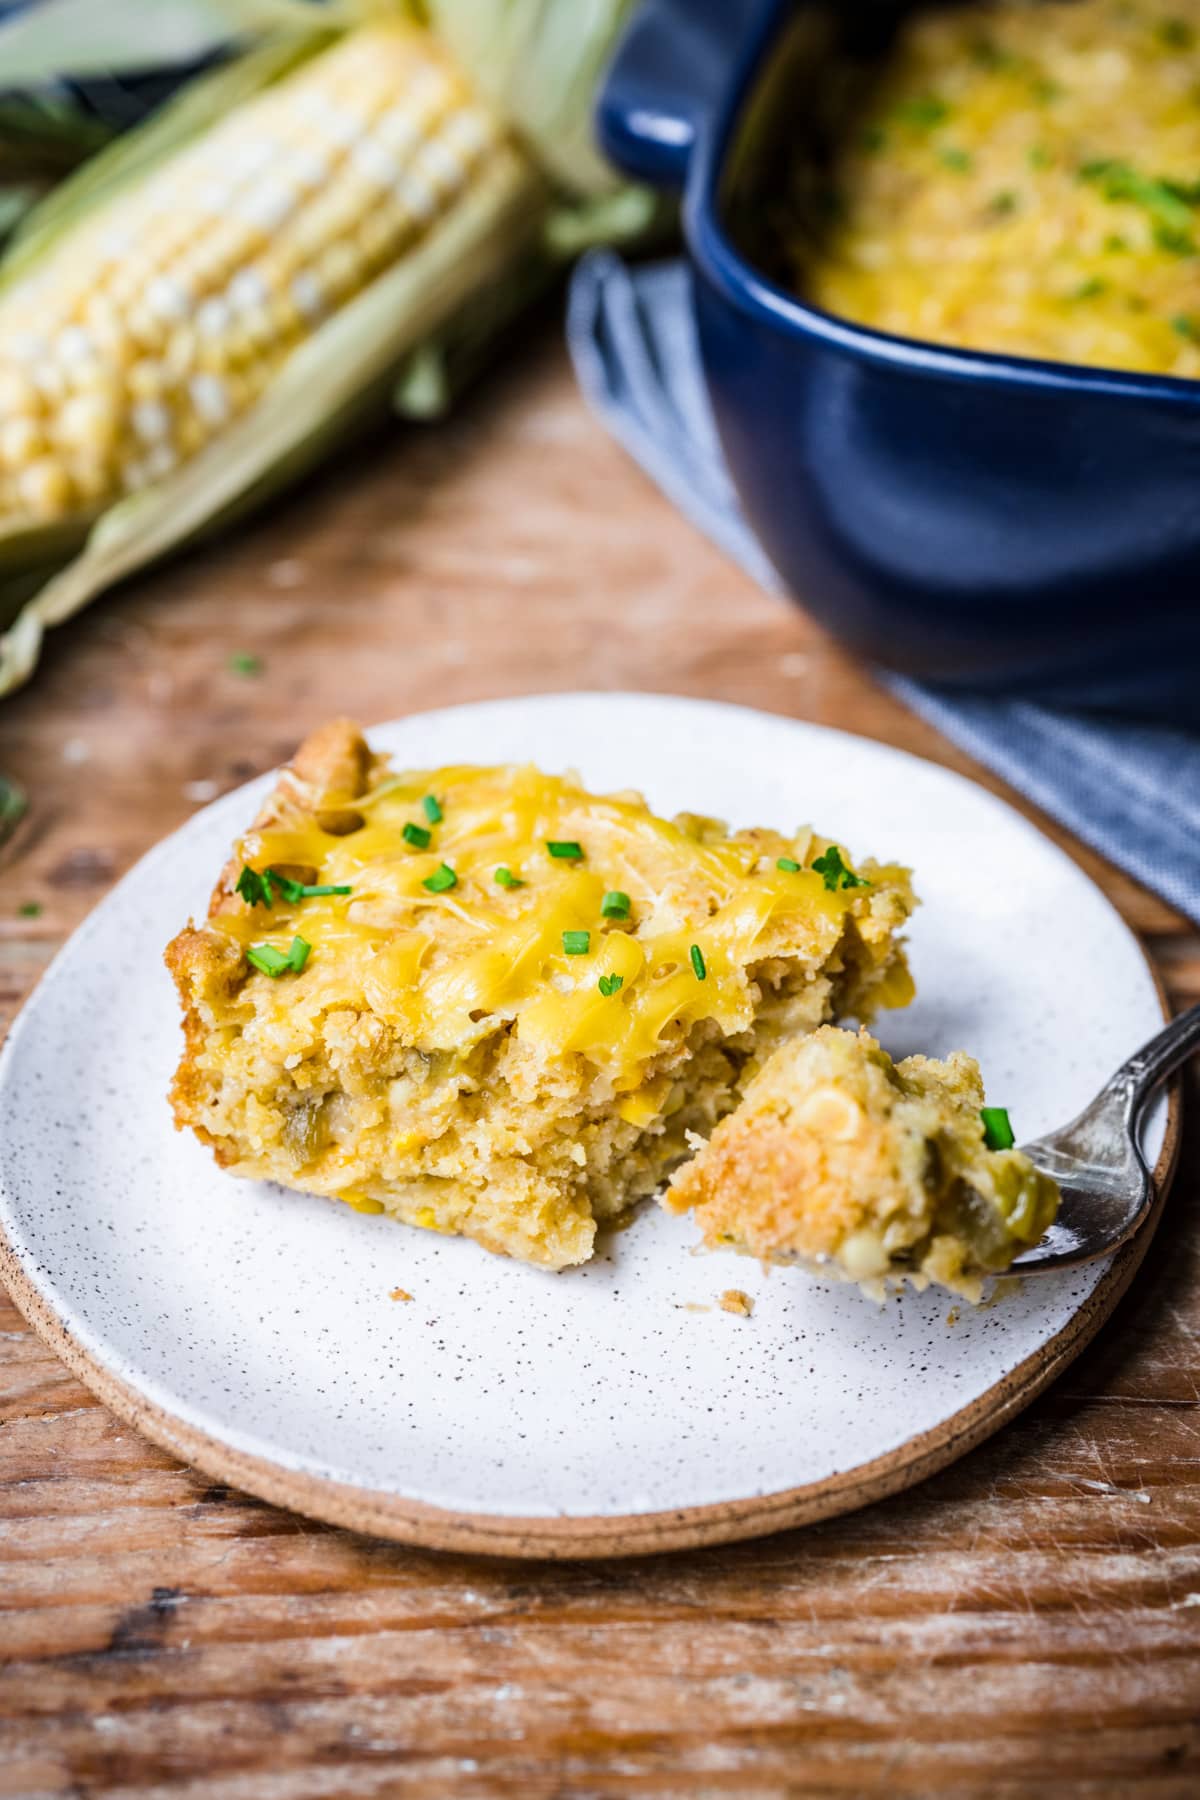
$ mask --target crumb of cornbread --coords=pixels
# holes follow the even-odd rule
[[[731,1109],[752,1069],[780,1042],[832,1018],[906,1003],[912,991],[899,934],[914,904],[907,870],[863,861],[847,881],[813,832],[727,831],[707,817],[656,818],[637,795],[593,796],[575,779],[517,767],[392,771],[349,722],[334,722],[305,742],[221,875],[205,923],[182,930],[166,951],[184,1009],[185,1050],[171,1091],[177,1124],[192,1128],[231,1172],[315,1192],[556,1269],[589,1257],[598,1224],[619,1218]],[[270,869],[303,885],[351,890],[289,899],[275,882],[266,905],[254,885]],[[252,966],[246,952],[263,944],[284,958],[299,938],[303,961],[276,976]]]
[[[739,1289],[732,1288],[723,1291],[719,1298],[719,1305],[725,1312],[748,1318],[753,1314],[754,1301],[747,1293]]]
[[[1040,1240],[1057,1211],[1057,1188],[1019,1150],[989,1150],[980,1114],[984,1093],[978,1065],[961,1051],[940,1062],[915,1055],[895,1065],[870,1035],[827,1027],[780,1047],[749,1082],[739,1108],[719,1124],[706,1148],[673,1176],[663,1202],[671,1212],[693,1210],[707,1246],[736,1248],[768,1261],[797,1260],[852,1280],[879,1295],[887,1278],[906,1277],[920,1287],[933,1280],[977,1302],[984,1275],[1006,1270],[1015,1255]]]
[[[397,1287],[389,1291],[389,1298],[394,1301],[403,1302],[411,1302],[413,1299],[413,1295],[401,1287]]]

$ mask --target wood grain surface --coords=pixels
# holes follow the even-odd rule
[[[397,1794],[529,1797],[779,1795],[1197,1796],[1200,1788],[1200,1109],[1193,1104],[1168,1219],[1117,1315],[1064,1378],[999,1436],[917,1490],[854,1515],[753,1544],[629,1563],[515,1564],[410,1551],[302,1520],[206,1482],[141,1439],[91,1398],[0,1299],[0,1794],[279,1800]],[[639,687],[725,698],[846,727],[980,774],[824,640],[800,613],[758,591],[670,510],[581,409],[560,353],[543,331],[445,427],[377,440],[246,529],[108,599],[52,643],[36,686],[0,710],[0,770],[27,786],[33,806],[0,862],[0,1032],[66,935],[139,854],[206,800],[281,760],[306,729],[335,710],[374,721],[437,704],[546,689]],[[1186,921],[1054,830],[1142,933],[1175,1002],[1200,999],[1200,941]],[[230,666],[238,652],[261,659],[252,677]]]

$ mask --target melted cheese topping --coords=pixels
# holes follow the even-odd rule
[[[353,808],[364,822],[341,836],[323,825],[348,823],[297,802],[295,813],[242,839],[237,855],[255,871],[277,868],[309,884],[350,885],[350,895],[275,901],[271,909],[236,904],[209,921],[244,947],[267,942],[285,953],[297,934],[313,947],[302,972],[275,978],[250,970],[258,1013],[368,1011],[420,1051],[463,1055],[484,1038],[505,1029],[545,1057],[579,1052],[611,1077],[615,1091],[633,1093],[649,1062],[701,1020],[712,1019],[725,1035],[751,1026],[757,997],[746,970],[775,956],[811,958],[815,971],[834,953],[851,914],[864,941],[882,946],[897,922],[894,885],[908,886],[904,871],[867,866],[871,884],[830,891],[816,870],[778,870],[777,857],[809,864],[827,845],[807,830],[789,838],[769,830],[728,835],[716,821],[685,816],[672,823],[654,816],[638,796],[594,797],[572,780],[521,767],[460,767],[384,776]],[[601,902],[614,889],[632,901],[628,920],[605,919]],[[455,871],[456,885],[440,893],[423,885],[445,863]],[[551,856],[548,841],[578,842],[584,855],[574,862]],[[563,932],[588,932],[587,954],[567,955]],[[430,832],[428,848],[415,847],[402,836],[406,824]],[[432,824],[421,804],[427,794],[437,798],[443,817]],[[523,885],[507,890],[494,880],[502,866]],[[619,991],[601,994],[600,977],[621,976]],[[707,974],[699,980],[689,954],[696,944]],[[879,995],[896,1004],[908,995]]]

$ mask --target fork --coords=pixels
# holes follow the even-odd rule
[[[1114,1252],[1137,1232],[1155,1201],[1155,1186],[1139,1146],[1138,1131],[1148,1101],[1163,1082],[1176,1072],[1200,1044],[1200,1003],[1177,1017],[1122,1065],[1094,1100],[1069,1125],[1021,1147],[1035,1165],[1060,1185],[1061,1203],[1056,1220],[1041,1242],[1012,1262],[1013,1272],[1035,1274],[1068,1268]]]

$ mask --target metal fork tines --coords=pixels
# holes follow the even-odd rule
[[[1124,1063],[1097,1097],[1070,1124],[1022,1147],[1034,1164],[1058,1182],[1062,1197],[1057,1220],[1039,1244],[1012,1263],[1016,1273],[1038,1273],[1067,1267],[1112,1253],[1133,1236],[1154,1204],[1155,1188],[1139,1146],[1139,1129],[1148,1102],[1161,1083],[1174,1074],[1200,1044],[1200,1004],[1183,1013]]]

